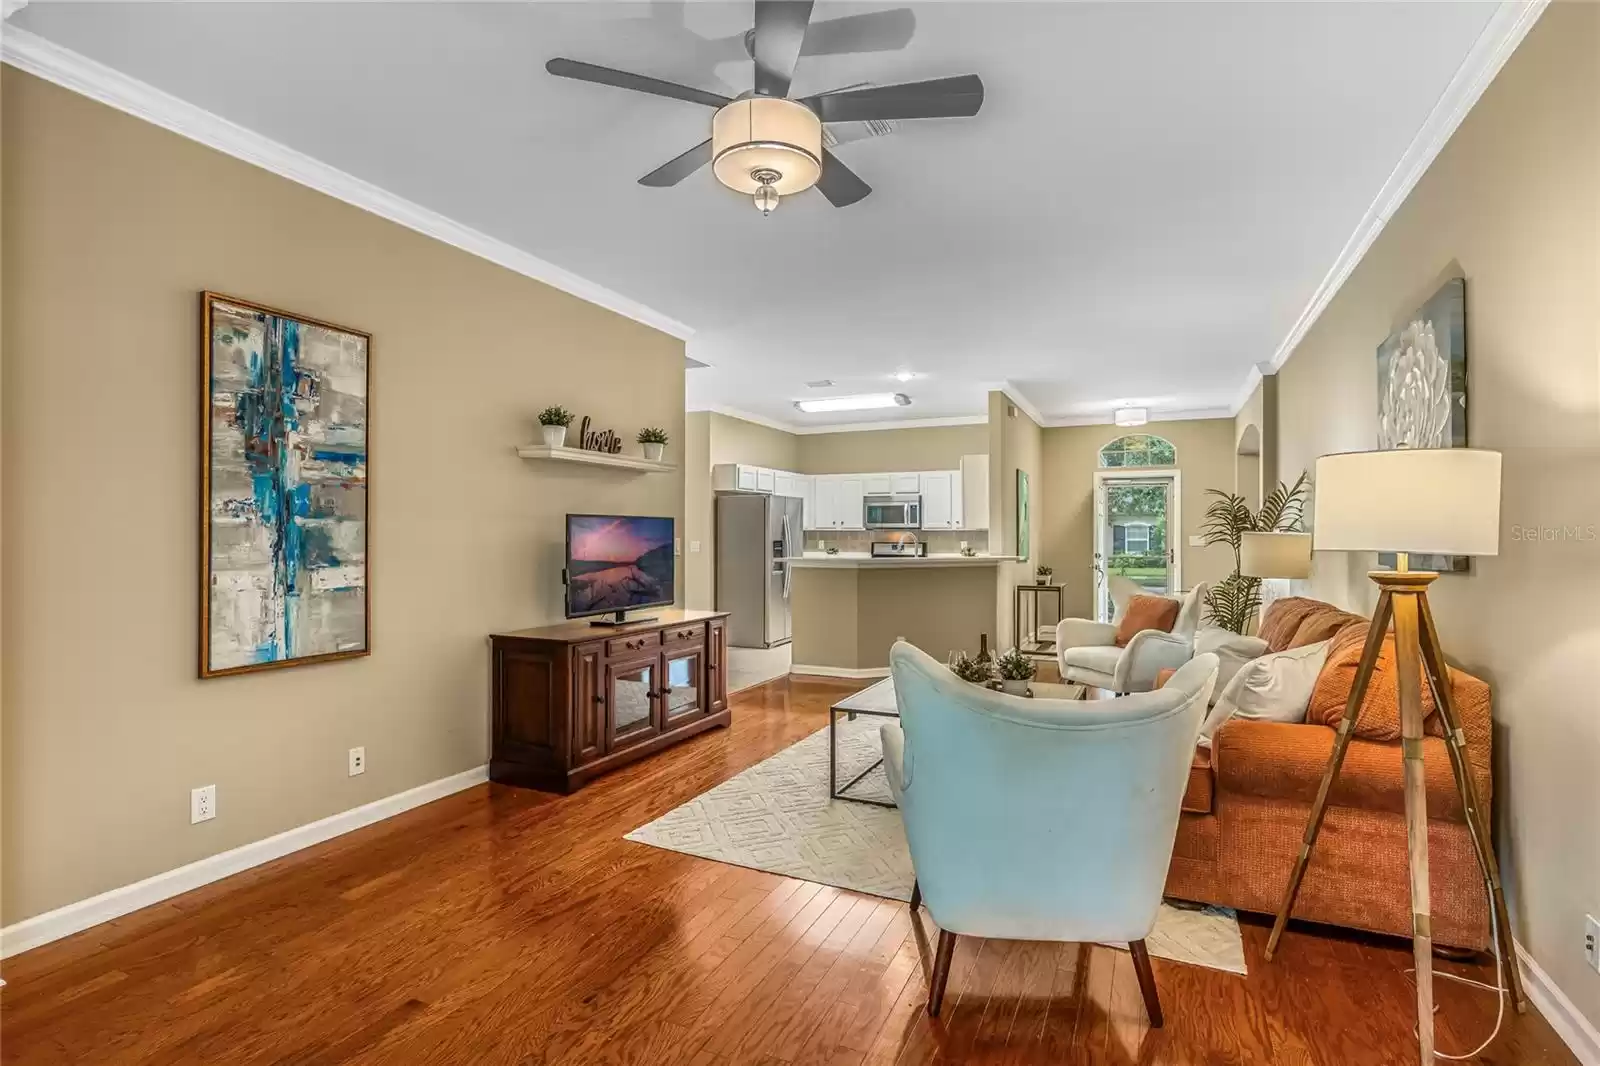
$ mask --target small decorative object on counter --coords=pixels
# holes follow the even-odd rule
[[[949,668],[961,680],[980,685],[986,684],[993,676],[992,665],[987,657],[977,658],[969,656],[964,652],[951,652],[948,662]]]
[[[1036,578],[1039,585],[1049,585],[1053,583],[1053,568],[1043,564],[1036,566]]]
[[[963,544],[959,550],[959,554],[964,557],[971,558],[976,557],[977,553],[970,545]]]
[[[838,554],[839,550],[836,546],[829,546],[824,549],[826,555],[833,556]]]
[[[1014,647],[1000,656],[996,663],[996,667],[1000,680],[1001,690],[1008,694],[1022,696],[1027,695],[1029,682],[1034,678],[1036,670],[1035,662],[1019,649]]]
[[[616,454],[622,451],[622,442],[614,430],[590,430],[590,417],[585,415],[580,424],[580,429],[578,446],[580,449],[594,451],[606,454]]]
[[[545,408],[537,418],[542,428],[543,440],[547,447],[558,448],[564,446],[568,426],[574,419],[574,415],[561,406],[556,405]]]
[[[636,439],[642,446],[645,459],[653,461],[661,461],[665,445],[670,441],[664,430],[654,427],[647,427],[639,431]]]

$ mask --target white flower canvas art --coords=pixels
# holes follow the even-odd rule
[[[1406,320],[1406,324],[1386,339],[1377,349],[1378,419],[1377,449],[1466,447],[1468,440],[1465,280],[1458,278],[1448,281]],[[1412,567],[1443,572],[1466,572],[1470,567],[1470,558],[1463,556],[1412,555]],[[1379,554],[1379,566],[1394,566],[1394,554]]]

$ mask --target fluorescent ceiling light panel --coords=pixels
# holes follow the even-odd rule
[[[1143,425],[1148,422],[1148,408],[1128,407],[1117,409],[1114,414],[1114,421],[1117,426],[1124,427],[1134,427]]]
[[[795,406],[803,412],[811,413],[838,412],[887,408],[910,405],[910,398],[900,393],[879,393],[801,400],[795,402]]]

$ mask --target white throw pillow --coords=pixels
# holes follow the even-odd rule
[[[1327,658],[1329,641],[1321,642],[1256,658],[1239,669],[1217,700],[1201,730],[1203,743],[1209,745],[1211,737],[1231,716],[1282,722],[1303,722],[1316,681]]]
[[[1210,701],[1211,706],[1215,706],[1230,682],[1246,664],[1268,653],[1268,643],[1257,637],[1245,636],[1217,627],[1206,627],[1199,630],[1195,637],[1195,654],[1210,652],[1216,654],[1219,660],[1219,670]]]

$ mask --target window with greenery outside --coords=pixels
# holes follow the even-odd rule
[[[1162,437],[1146,434],[1131,434],[1116,439],[1105,445],[1100,452],[1099,463],[1102,468],[1153,467],[1164,467],[1176,465],[1174,445]]]

